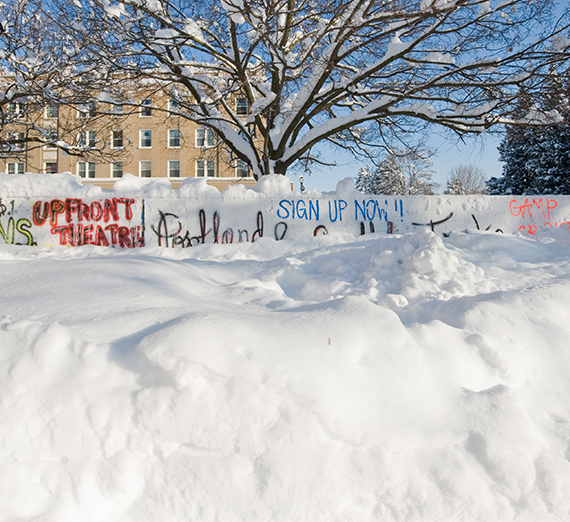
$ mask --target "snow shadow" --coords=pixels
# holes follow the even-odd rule
[[[148,336],[160,330],[168,327],[178,322],[178,318],[160,322],[129,335],[119,338],[110,344],[107,360],[115,364],[121,368],[136,375],[138,384],[145,388],[156,386],[165,386],[176,387],[176,380],[169,372],[157,364],[151,361],[143,351],[139,349],[139,344]]]

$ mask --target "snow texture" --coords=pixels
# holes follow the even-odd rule
[[[228,245],[208,244],[182,250],[151,247],[137,249],[25,247],[0,243],[0,520],[56,522],[273,521],[561,521],[570,518],[570,368],[568,302],[570,287],[570,238],[566,229],[539,230],[534,237],[472,230],[445,237],[424,226],[403,234],[332,235],[279,241],[264,237],[255,242]],[[221,195],[254,204],[264,191],[280,193],[279,181],[268,178],[258,190]],[[18,193],[33,193],[37,187],[23,176]],[[192,184],[195,197],[203,197],[210,189]],[[352,194],[345,182],[340,194]]]

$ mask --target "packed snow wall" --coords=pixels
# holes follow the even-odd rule
[[[466,230],[487,230],[492,232],[534,234],[541,230],[556,227],[570,230],[570,196],[370,196],[351,189],[352,180],[340,183],[336,192],[322,193],[314,191],[304,194],[292,192],[288,178],[275,176],[264,179],[252,189],[241,186],[232,187],[221,193],[206,184],[204,179],[188,179],[179,190],[173,190],[163,181],[146,182],[134,177],[121,180],[113,191],[82,185],[76,177],[64,175],[49,177],[54,183],[47,185],[45,177],[27,176],[0,176],[0,241],[9,244],[49,246],[55,245],[68,246],[94,245],[133,248],[144,246],[184,248],[206,243],[226,243],[251,242],[263,237],[277,240],[306,238],[330,234],[406,233],[425,226],[443,235]]]

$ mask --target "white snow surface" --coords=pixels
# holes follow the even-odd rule
[[[262,239],[233,245],[209,244],[183,250],[149,248],[122,250],[99,247],[57,248],[0,245],[0,520],[29,522],[346,521],[562,521],[570,518],[570,235],[560,228],[528,237],[487,232],[453,233],[447,239],[422,229],[405,235],[326,236],[304,241]]]

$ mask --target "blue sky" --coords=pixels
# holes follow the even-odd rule
[[[446,138],[435,135],[432,139],[430,145],[436,152],[432,159],[437,174],[433,176],[435,181],[440,184],[439,192],[443,192],[450,169],[458,164],[472,164],[477,166],[485,172],[487,178],[501,175],[503,163],[499,162],[497,147],[501,140],[501,136],[491,135],[475,138],[465,138],[465,144],[456,139],[448,137]],[[337,166],[333,168],[325,167],[315,168],[310,175],[305,175],[305,186],[307,190],[315,189],[321,191],[333,191],[339,181],[347,177],[356,177],[359,170],[366,163],[359,163],[348,155],[342,155],[335,152],[329,157],[323,157],[328,161],[337,161]],[[299,191],[298,173],[289,173],[294,185],[294,190]]]

